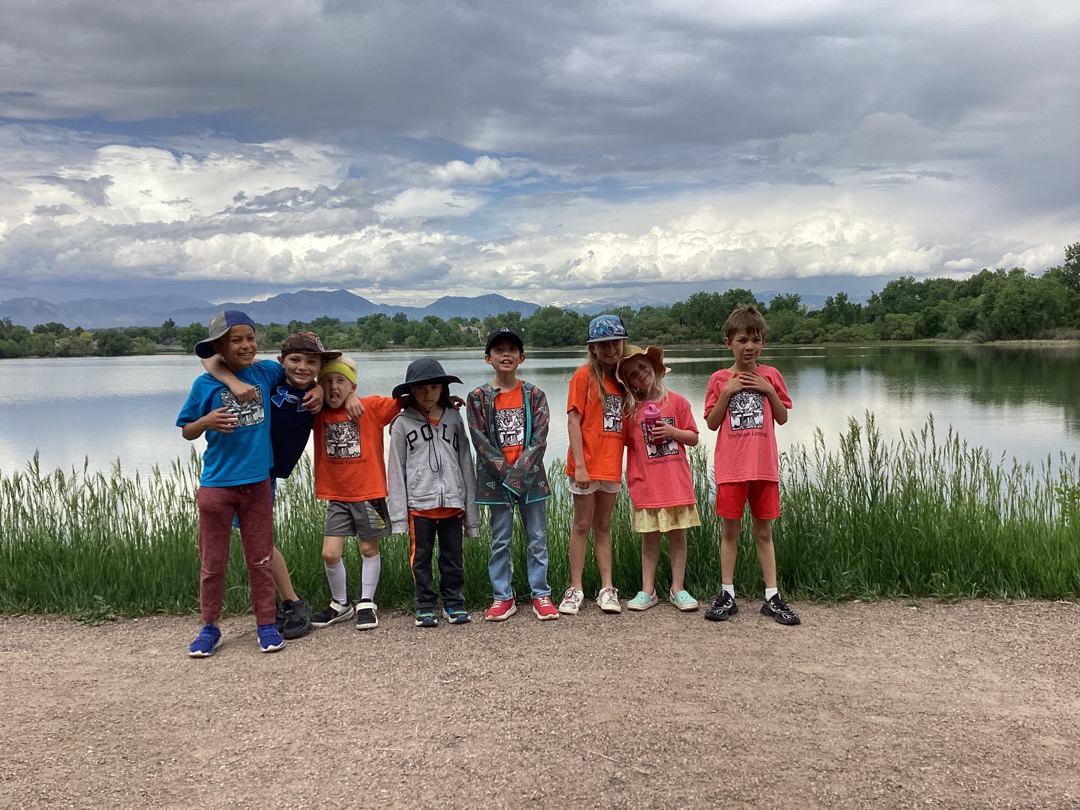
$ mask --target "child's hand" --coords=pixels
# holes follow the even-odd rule
[[[258,387],[244,383],[236,379],[228,384],[229,389],[238,402],[242,403],[255,400],[258,395]]]
[[[302,400],[302,405],[305,410],[313,414],[317,413],[321,410],[324,399],[324,391],[320,385],[315,385],[306,392]]]
[[[460,397],[452,394],[449,398],[451,404],[456,410],[460,410],[466,403],[466,401]]]
[[[359,419],[364,414],[364,407],[359,397],[356,396],[355,392],[351,392],[345,401],[344,408],[349,418],[354,421]]]
[[[743,389],[757,391],[767,395],[775,391],[774,386],[766,379],[756,372],[739,372],[737,376],[741,377]]]
[[[238,418],[236,414],[231,411],[226,407],[222,407],[211,411],[205,416],[201,420],[204,430],[211,430],[226,434],[232,433],[238,425]]]
[[[674,425],[661,418],[654,425],[652,430],[653,436],[657,444],[670,439],[678,440],[677,434],[678,432]]]
[[[576,486],[582,489],[588,488],[591,484],[592,480],[588,470],[583,464],[575,467],[574,477]]]

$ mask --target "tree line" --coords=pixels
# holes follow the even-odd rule
[[[622,307],[608,310],[622,317],[635,343],[664,345],[722,343],[724,319],[738,303],[756,303],[767,318],[770,342],[806,344],[933,339],[984,341],[1054,338],[1076,339],[1080,334],[1080,242],[1065,248],[1065,262],[1036,277],[1021,268],[984,270],[965,279],[932,278],[918,281],[910,275],[888,282],[864,304],[852,302],[843,291],[827,298],[821,309],[811,310],[797,294],[781,294],[763,303],[749,290],[735,288],[722,293],[700,292],[669,306]],[[425,316],[422,320],[409,320],[403,313],[370,315],[350,322],[324,316],[309,322],[259,325],[259,342],[267,351],[280,344],[289,333],[305,328],[317,332],[328,347],[350,350],[472,348],[483,346],[487,333],[505,325],[521,332],[530,348],[582,346],[591,316],[549,305],[526,317],[514,312],[483,318]],[[27,328],[0,318],[0,358],[33,356],[50,357],[111,356],[181,350],[189,351],[208,334],[206,324],[176,325],[170,318],[160,326],[86,330],[52,322]]]

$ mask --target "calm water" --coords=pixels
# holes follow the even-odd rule
[[[767,348],[763,361],[782,370],[794,403],[789,422],[778,430],[781,449],[793,444],[810,444],[818,428],[832,447],[852,416],[860,420],[871,410],[888,441],[902,431],[918,431],[932,413],[940,437],[950,424],[971,444],[987,447],[994,455],[1037,464],[1062,450],[1071,454],[1080,451],[1080,348],[1022,348],[877,346],[833,348]],[[128,474],[187,457],[190,447],[173,423],[200,366],[191,355],[158,357],[0,360],[0,370],[7,382],[0,391],[0,471],[21,467],[38,451],[43,469],[82,467],[85,458],[93,470],[108,470],[118,458]],[[706,446],[712,447],[712,436],[701,417],[708,376],[731,360],[717,350],[674,350],[668,355],[669,387],[690,399]],[[519,374],[545,390],[556,414],[562,413],[569,377],[583,361],[582,351],[530,352]],[[386,394],[403,379],[407,363],[425,353],[352,353],[360,368],[359,394]],[[490,378],[490,368],[473,352],[443,352],[440,357],[448,373],[458,376],[466,383],[451,390],[463,397],[472,387]],[[555,415],[549,441],[549,457],[565,457],[567,447],[565,419]]]

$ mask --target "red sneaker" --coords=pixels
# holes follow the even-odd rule
[[[532,599],[533,612],[540,621],[550,621],[559,619],[559,613],[549,596],[545,596]]]
[[[515,601],[513,598],[504,600],[495,600],[485,613],[484,617],[486,621],[498,622],[506,620],[517,612]]]

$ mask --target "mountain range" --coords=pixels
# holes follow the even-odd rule
[[[241,309],[259,323],[288,323],[293,320],[308,322],[321,317],[332,317],[346,322],[378,313],[392,316],[400,312],[412,320],[432,315],[445,320],[457,316],[482,318],[512,311],[528,316],[541,307],[537,304],[509,299],[498,294],[469,297],[446,296],[424,307],[393,306],[376,303],[344,290],[331,291],[304,291],[280,294],[262,301],[215,303],[185,296],[161,295],[106,299],[91,298],[54,304],[39,298],[16,298],[0,301],[0,318],[10,318],[14,324],[30,327],[51,322],[61,323],[69,328],[82,327],[88,329],[139,326],[158,326],[171,318],[178,327],[195,322],[208,323],[213,315],[224,309]]]
[[[323,316],[349,321],[379,313],[392,317],[398,312],[415,321],[429,315],[445,320],[456,316],[483,318],[509,312],[519,312],[524,318],[532,315],[542,305],[508,298],[494,293],[473,297],[445,296],[424,307],[395,306],[376,303],[344,290],[328,291],[303,291],[280,294],[261,301],[216,303],[181,295],[158,295],[118,298],[91,298],[54,304],[39,298],[23,297],[0,301],[0,318],[10,318],[12,323],[28,327],[53,322],[72,328],[99,329],[113,327],[158,326],[170,319],[179,327],[195,322],[207,324],[212,316],[223,309],[240,309],[260,323],[310,322]],[[598,299],[559,303],[562,308],[590,315],[626,306],[637,309],[648,304],[666,306],[674,302],[664,300],[624,297],[619,299]],[[811,309],[821,308],[826,298],[820,295],[803,295],[800,300]],[[755,294],[758,300],[766,303],[779,293],[760,292]]]

